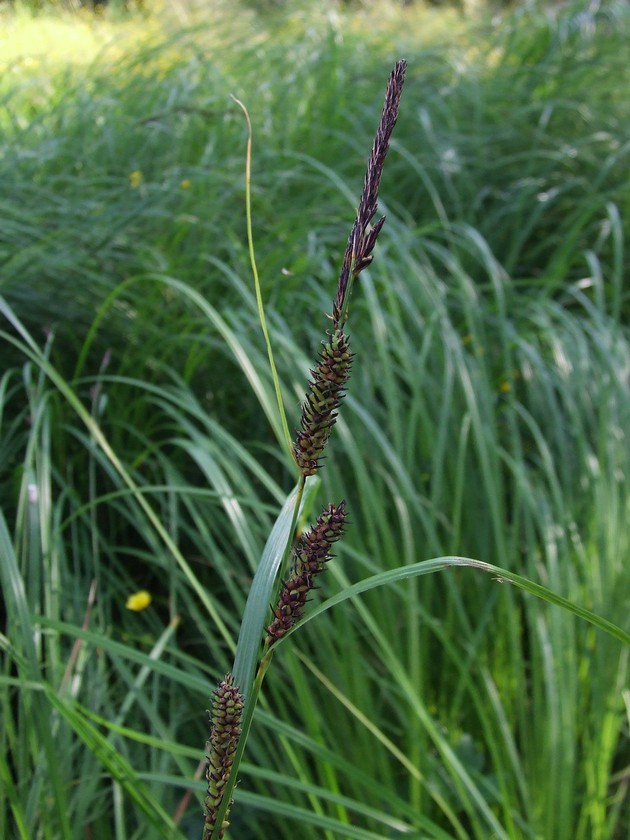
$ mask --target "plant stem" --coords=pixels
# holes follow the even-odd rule
[[[264,678],[273,656],[273,649],[267,649],[260,661],[256,676],[250,692],[247,698],[245,705],[239,742],[234,758],[231,773],[223,793],[223,797],[217,813],[215,827],[211,836],[211,840],[219,840],[222,824],[231,801],[232,795],[236,782],[239,768],[242,758]]]
[[[237,105],[243,110],[246,119],[248,130],[248,136],[246,152],[246,222],[249,257],[254,281],[259,318],[267,349],[268,356],[280,417],[284,439],[288,452],[292,454],[292,439],[289,429],[283,402],[280,384],[267,325],[255,255],[253,239],[253,231],[251,201],[251,171],[252,139],[253,135],[251,121],[246,107],[237,97],[232,96]]]

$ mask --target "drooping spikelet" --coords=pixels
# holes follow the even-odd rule
[[[337,410],[344,395],[344,389],[349,377],[352,358],[348,338],[340,328],[328,335],[328,340],[324,342],[317,367],[311,371],[312,379],[302,407],[301,426],[296,438],[293,449],[295,459],[303,475],[307,476],[315,474],[320,466],[319,461],[337,417]]]
[[[210,738],[207,744],[208,756],[208,764],[206,774],[208,790],[205,800],[203,840],[209,840],[215,827],[219,808],[222,801],[224,789],[230,776],[234,755],[237,748],[240,735],[240,725],[244,700],[238,689],[233,683],[232,675],[228,673],[218,685],[213,694],[212,708],[210,712],[211,724]],[[228,825],[227,817],[229,813],[228,807],[218,836],[222,838]]]
[[[346,513],[344,500],[337,506],[329,505],[318,518],[314,527],[302,536],[293,550],[293,568],[290,576],[283,584],[274,614],[274,619],[267,629],[266,644],[270,646],[284,635],[302,615],[310,592],[314,587],[314,578],[321,573],[332,556],[330,552],[332,544],[342,536]]]

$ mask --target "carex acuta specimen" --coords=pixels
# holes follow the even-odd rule
[[[346,521],[346,503],[342,501],[325,507],[312,528],[296,539],[292,549],[288,575],[281,585],[272,619],[266,629],[262,651],[253,685],[242,692],[229,673],[219,684],[214,694],[211,713],[212,725],[208,749],[208,792],[206,797],[203,840],[220,840],[224,834],[240,761],[262,683],[276,646],[294,627],[303,614],[316,580],[332,557],[332,546],[343,534]],[[308,477],[316,474],[322,465],[322,457],[338,415],[350,374],[353,358],[346,329],[349,303],[354,281],[372,261],[374,248],[385,221],[384,216],[372,224],[377,208],[379,186],[392,132],[396,123],[406,68],[406,61],[397,62],[389,78],[383,110],[369,158],[361,196],[344,255],[330,317],[331,327],[322,343],[322,349],[314,366],[302,406],[300,425],[292,446],[292,454],[299,471],[298,500]]]

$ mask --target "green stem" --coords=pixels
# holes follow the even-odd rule
[[[290,433],[283,402],[279,378],[277,372],[271,343],[268,331],[254,249],[251,203],[251,167],[252,145],[252,127],[248,111],[243,103],[236,98],[232,97],[236,103],[244,111],[248,129],[248,137],[246,153],[246,220],[248,248],[255,289],[259,318],[267,349],[268,357],[280,416],[284,439],[288,452],[292,455],[292,438]]]
[[[355,263],[354,254],[353,256],[350,273],[347,286],[340,311],[339,324],[340,328],[343,329],[348,316],[349,303],[353,288],[354,282],[357,276],[354,271]]]
[[[300,474],[296,490],[296,498],[289,531],[289,538],[284,550],[284,556],[282,561],[277,579],[281,580],[286,569],[287,563],[287,559],[296,538],[296,529],[305,488],[306,478],[303,474]]]

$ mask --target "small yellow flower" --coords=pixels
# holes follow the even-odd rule
[[[129,179],[130,185],[132,189],[137,189],[141,185],[143,178],[141,170],[133,170],[129,175]]]
[[[189,179],[185,179],[180,182],[180,188],[184,190],[186,190],[190,189],[191,185],[191,181]]]
[[[509,393],[512,389],[511,383],[507,381],[503,381],[500,385],[499,388],[502,393]]]
[[[144,590],[136,592],[129,596],[126,603],[126,608],[133,611],[141,611],[150,605],[152,600],[150,593]]]

